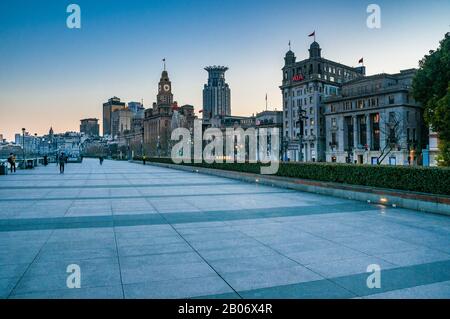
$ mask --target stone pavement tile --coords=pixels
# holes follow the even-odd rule
[[[138,256],[145,255],[166,254],[170,253],[193,252],[193,250],[188,244],[184,242],[178,243],[161,244],[141,245],[136,245],[120,246],[118,250],[119,252],[119,256],[121,257]]]
[[[153,237],[149,236],[136,238],[117,238],[117,243],[118,247],[120,247],[132,245],[143,245],[164,244],[181,243],[185,241],[178,235],[176,233],[175,235],[163,236]]]
[[[214,269],[221,274],[225,273],[245,271],[266,269],[288,267],[293,266],[297,266],[297,263],[281,255],[263,255],[265,256],[248,257],[230,258],[211,261],[209,262]]]
[[[261,233],[265,235],[254,236],[255,239],[267,245],[275,245],[287,243],[314,243],[321,239],[319,237],[309,234],[302,232],[298,232],[295,231],[291,232],[287,232],[283,234],[274,235],[270,235],[266,236],[263,232]]]
[[[411,251],[375,255],[389,262],[399,266],[408,266],[412,265],[428,263],[438,261],[450,260],[450,254],[448,254],[431,249],[423,248],[419,248],[419,249]]]
[[[19,264],[24,263],[28,264],[32,262],[35,258],[39,252],[39,248],[35,247],[28,247],[30,248],[26,248],[19,250],[9,249],[0,251],[0,265]]]
[[[17,277],[20,278],[25,272],[29,265],[30,264],[24,263],[20,264],[16,264],[0,265],[0,279],[4,279]]]
[[[79,240],[68,241],[56,241],[48,242],[44,247],[46,250],[51,251],[78,250],[102,249],[106,247],[115,247],[115,242],[114,238],[98,238],[84,239],[81,235]]]
[[[76,288],[70,289],[68,288],[56,290],[41,291],[37,292],[20,294],[13,294],[10,299],[123,299],[122,285],[115,285],[113,286],[96,287],[86,288]]]
[[[341,246],[336,247],[320,249],[309,250],[301,252],[287,253],[286,256],[304,265],[314,264],[317,263],[321,263],[359,257],[367,257],[367,255],[352,249]]]
[[[316,281],[312,281],[287,285],[256,289],[252,290],[240,291],[237,292],[245,299],[339,299],[356,297],[356,295],[328,280],[320,280]]]
[[[218,275],[209,275],[211,276],[175,280],[151,282],[136,284],[124,284],[123,289],[124,287],[125,298],[138,298],[167,299],[188,298],[229,293],[233,293],[233,291]]]
[[[256,246],[250,246],[216,249],[199,250],[199,254],[204,258],[209,261],[233,258],[250,257],[262,256],[269,255],[278,255],[278,253],[272,249],[261,245]]]
[[[253,239],[249,238],[240,238],[238,239],[235,238],[231,239],[226,239],[215,241],[194,242],[190,243],[196,250],[216,249],[236,247],[248,246],[261,245],[259,242]]]
[[[122,241],[133,240],[143,238],[166,237],[178,237],[177,232],[172,228],[154,228],[161,225],[154,225],[143,230],[129,231],[118,231],[116,227],[116,236],[117,240]]]
[[[0,299],[6,299],[10,294],[12,290],[18,281],[19,281],[20,277],[12,277],[10,278],[0,278]]]
[[[59,261],[55,262],[37,262],[32,264],[26,273],[21,279],[14,291],[14,294],[19,294],[64,289],[68,288],[66,282],[69,275],[66,268],[73,263],[79,265],[81,274],[81,287],[84,288],[116,285],[121,284],[119,267],[117,258],[106,258],[104,259],[96,259],[75,261],[71,263],[63,262]]]
[[[445,281],[447,282],[442,282],[431,284],[402,289],[381,293],[370,295],[363,298],[372,299],[450,299],[450,281]]]
[[[72,208],[69,208],[65,215],[65,217],[88,216],[97,216],[112,215],[112,210],[108,207],[96,208],[94,208],[70,207]]]
[[[191,234],[183,235],[183,238],[187,241],[191,243],[199,242],[214,241],[219,241],[229,239],[236,239],[236,240],[249,238],[248,237],[248,236],[240,232],[235,231],[232,231],[228,232],[219,232],[215,233],[211,232],[207,232],[202,234]]]
[[[230,226],[228,220],[227,222],[223,221],[208,221],[204,222],[188,222],[180,224],[172,224],[173,227],[178,230],[185,229],[205,229],[205,230],[209,229],[213,229],[226,227]]]
[[[113,258],[117,256],[117,252],[115,246],[106,246],[103,248],[67,249],[56,249],[53,247],[44,246],[44,248],[40,252],[36,259],[37,262],[50,262],[54,261],[75,262],[88,259],[103,258]]]
[[[314,239],[316,240],[311,240],[296,242],[282,242],[274,244],[269,244],[268,246],[280,253],[285,255],[298,253],[300,252],[313,251],[321,249],[331,248],[335,248],[341,246],[337,244],[323,239]]]
[[[228,293],[216,294],[212,295],[200,296],[193,297],[190,299],[241,299],[241,298],[237,293],[233,292],[232,293]]]
[[[332,281],[360,296],[367,296],[379,293],[387,292],[406,288],[410,288],[450,280],[450,261],[440,261],[431,263],[386,269],[385,267],[381,267],[380,280],[381,278],[381,288],[368,288],[367,281],[370,273],[362,273],[346,276],[331,278]]]
[[[384,253],[398,252],[405,251],[409,251],[416,250],[423,247],[419,246],[415,244],[411,244],[404,241],[386,237],[387,236],[379,236],[378,238],[374,238],[370,240],[364,241],[356,241],[350,238],[348,241],[340,242],[344,245],[351,248],[365,253],[369,255],[378,255]]]
[[[367,271],[367,267],[372,264],[376,264],[380,266],[382,270],[395,267],[396,266],[382,259],[370,256],[371,257],[360,257],[352,258],[330,262],[326,261],[321,263],[310,264],[306,267],[313,271],[318,273],[327,278],[337,277],[342,276],[354,274],[364,273]]]
[[[172,226],[167,224],[160,224],[156,225],[144,225],[122,226],[115,226],[114,231],[117,235],[125,233],[136,233],[138,232],[142,234],[149,233],[149,235],[153,236],[153,233],[161,231],[161,232],[166,231],[172,232],[173,230]]]
[[[140,259],[128,257],[127,260],[121,263],[122,280],[124,284],[148,282],[166,280],[174,280],[190,278],[210,276],[216,274],[211,267],[204,262],[181,262],[174,264],[173,263],[167,264],[144,264]]]
[[[298,265],[298,266],[279,268],[273,268],[269,269],[227,273],[222,274],[222,276],[234,290],[239,291],[270,287],[319,280],[323,279],[323,277],[302,266]]]
[[[190,227],[186,228],[181,227],[174,227],[176,228],[178,233],[179,233],[183,236],[188,235],[195,235],[208,234],[229,233],[233,233],[237,231],[234,227],[228,226],[206,227],[200,227],[201,226],[199,223],[199,227]]]
[[[204,260],[196,253],[192,251],[188,252],[182,252],[159,254],[139,256],[125,257],[121,258],[121,264],[123,269],[129,266],[133,267],[137,265],[147,265],[151,266],[160,265],[167,265],[189,263],[200,263]]]

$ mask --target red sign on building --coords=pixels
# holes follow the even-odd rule
[[[295,81],[303,81],[304,79],[303,75],[299,74],[295,75],[294,75],[292,80]]]

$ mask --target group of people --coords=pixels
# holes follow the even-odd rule
[[[65,169],[65,165],[68,161],[68,157],[64,152],[60,152],[62,153],[56,155],[56,164],[59,166],[60,174],[64,174]],[[10,154],[7,160],[10,165],[10,169],[11,173],[16,172],[16,158],[15,154],[11,153]],[[47,166],[49,162],[48,160],[48,156],[46,154],[44,157],[44,165]],[[100,165],[102,165],[104,160],[104,156],[99,156],[99,161]],[[144,165],[145,163],[145,158],[144,160]]]

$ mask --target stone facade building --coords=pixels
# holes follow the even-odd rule
[[[170,156],[171,150],[171,144],[172,120],[176,120],[177,124],[174,123],[175,127],[181,127],[192,128],[193,126],[195,117],[194,112],[194,107],[191,105],[185,105],[178,107],[177,103],[173,101],[173,96],[171,82],[168,73],[165,69],[162,73],[158,87],[157,102],[153,104],[153,107],[145,110],[145,116],[143,121],[144,135],[144,153],[148,156]]]
[[[326,134],[326,162],[370,164],[408,165],[417,163],[419,153],[424,145],[423,138],[426,133],[423,127],[423,109],[414,99],[412,95],[412,80],[415,74],[416,69],[402,70],[397,74],[381,74],[354,79],[342,85],[340,94],[327,98],[325,102]]]
[[[124,109],[126,108],[126,103],[120,101],[120,98],[116,97],[112,97],[107,102],[103,104],[103,135],[112,135],[112,120],[111,122],[112,113],[117,110]]]
[[[90,136],[99,136],[99,128],[98,119],[94,118],[86,118],[88,119],[84,119],[80,120],[81,124],[80,125],[80,132]]]
[[[132,111],[127,108],[123,108],[125,109],[119,109],[112,112],[111,121],[112,130],[111,133],[112,137],[115,139],[119,136],[130,131],[131,127],[131,124],[133,116],[134,115]]]
[[[325,122],[323,101],[327,97],[339,94],[339,90],[343,83],[362,77],[365,73],[365,67],[354,68],[323,58],[321,54],[321,49],[318,43],[314,41],[311,45],[309,51],[309,58],[296,62],[295,54],[290,49],[285,56],[285,64],[282,69],[283,75],[281,88],[283,100],[283,159],[294,161],[325,161]]]

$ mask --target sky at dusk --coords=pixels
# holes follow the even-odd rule
[[[32,134],[45,134],[52,125],[56,133],[71,130],[78,131],[80,118],[93,117],[102,118],[102,103],[116,95],[126,102],[143,100],[147,108],[156,100],[157,86],[162,69],[162,59],[166,58],[169,75],[172,81],[174,99],[180,104],[193,104],[197,113],[202,107],[202,90],[207,78],[207,72],[202,69],[209,65],[224,65],[230,67],[225,76],[231,88],[231,107],[233,115],[249,115],[264,110],[266,92],[270,108],[280,108],[283,58],[290,40],[298,61],[306,58],[311,39],[306,36],[315,30],[324,58],[354,66],[362,56],[369,75],[384,72],[393,72],[418,66],[418,61],[431,49],[435,49],[446,32],[450,31],[450,0],[415,1],[405,0],[362,1],[242,0],[144,0],[74,0],[70,1],[56,0],[26,1],[0,1],[0,133],[9,140],[24,127]],[[71,2],[81,6],[81,29],[69,29],[66,25],[66,8]],[[366,8],[371,2],[381,6],[381,29],[368,29]]]

